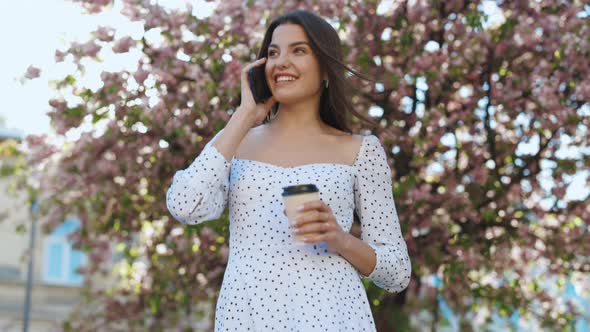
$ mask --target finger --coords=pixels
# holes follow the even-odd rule
[[[330,214],[326,212],[322,212],[318,210],[312,210],[301,214],[296,217],[295,220],[294,226],[298,227],[305,224],[310,223],[317,222],[321,222],[332,219],[332,214]]]
[[[274,96],[272,94],[266,102],[265,101],[265,106],[267,109],[273,106],[275,102]]]
[[[242,75],[247,75],[248,70],[253,67],[261,65],[266,61],[266,57],[264,57],[259,59],[245,66],[242,70]]]
[[[310,210],[318,210],[326,212],[332,212],[331,208],[327,205],[320,199],[321,200],[315,200],[306,202],[302,205],[303,209],[300,211],[304,212]]]
[[[329,222],[318,222],[314,223],[311,223],[303,225],[294,229],[294,233],[295,235],[299,235],[320,234],[327,233],[333,230],[333,224]]]
[[[311,211],[301,212],[295,217],[293,226],[298,227],[307,223],[313,222],[317,220],[318,219],[318,215],[320,212],[316,210],[309,210]]]
[[[308,243],[316,243],[324,241],[326,241],[327,237],[325,234],[309,234],[302,237],[303,242]]]

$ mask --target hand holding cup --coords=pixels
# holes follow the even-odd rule
[[[298,215],[295,219],[293,225],[293,233],[305,243],[309,243],[326,242],[329,251],[338,253],[345,245],[347,237],[347,233],[341,228],[336,219],[331,208],[321,200],[307,201],[301,205],[302,209],[297,211]]]

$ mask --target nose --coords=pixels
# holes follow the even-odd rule
[[[281,54],[276,57],[275,58],[275,66],[280,69],[286,68],[290,64],[290,60],[288,54],[288,52],[282,52]]]

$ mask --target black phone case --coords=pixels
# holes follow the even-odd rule
[[[248,74],[248,79],[249,83],[254,99],[257,104],[264,102],[272,95],[265,78],[264,72],[265,68],[263,64],[249,69]]]

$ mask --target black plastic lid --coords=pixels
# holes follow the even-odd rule
[[[319,192],[318,188],[313,184],[302,184],[300,185],[295,185],[291,186],[283,187],[283,191],[282,196],[286,196],[315,192]]]

